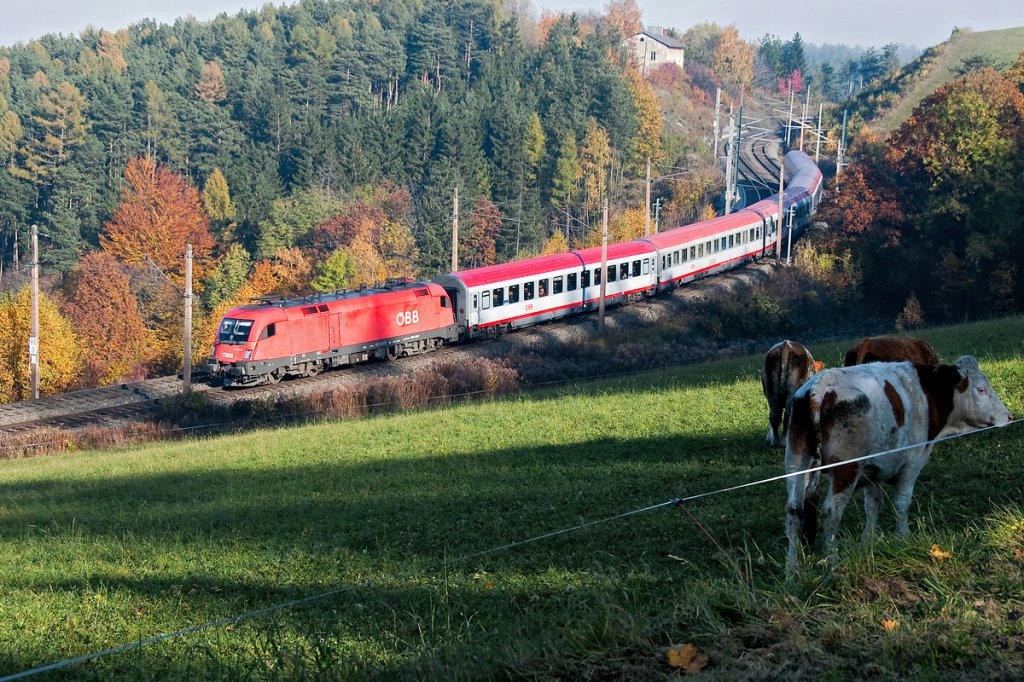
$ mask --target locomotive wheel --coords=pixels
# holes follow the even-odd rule
[[[275,385],[279,383],[283,377],[284,373],[282,369],[276,369],[266,375],[267,382],[271,385]]]
[[[400,348],[396,345],[392,345],[387,348],[386,353],[386,360],[391,361],[396,360],[399,356]]]
[[[305,374],[306,377],[314,377],[318,375],[322,370],[322,365],[318,362],[311,362],[307,364]]]

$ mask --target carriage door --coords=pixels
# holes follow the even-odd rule
[[[339,313],[329,315],[329,348],[334,349],[339,348],[341,344],[340,339],[341,317],[343,316]]]

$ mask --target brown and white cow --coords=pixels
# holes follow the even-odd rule
[[[880,456],[824,470],[829,486],[822,511],[822,533],[825,556],[834,559],[833,544],[845,507],[857,489],[863,487],[865,512],[864,540],[873,536],[882,499],[881,482],[896,486],[897,534],[908,532],[908,513],[915,481],[928,460],[933,445],[916,445],[939,437],[993,425],[1004,426],[1013,419],[972,356],[963,356],[953,365],[917,365],[910,363],[872,363],[853,367],[829,369],[814,376],[793,396],[785,459],[786,474],[798,474],[787,479],[787,504],[786,531],[789,542],[787,571],[796,570],[801,534],[808,544],[813,540],[817,522],[818,473],[806,470],[821,465],[831,465],[875,453],[886,452]],[[891,450],[914,446],[897,452]]]
[[[785,424],[784,418],[789,401],[794,393],[816,372],[823,368],[823,363],[815,361],[810,353],[801,343],[785,340],[774,345],[767,353],[761,375],[762,388],[769,405],[769,429],[766,439],[771,446],[782,447],[780,426]]]
[[[936,352],[930,344],[920,338],[887,335],[864,338],[861,342],[847,351],[844,363],[846,367],[874,362],[898,362],[907,361],[920,364],[939,364],[940,360]]]

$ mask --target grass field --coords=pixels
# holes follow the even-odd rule
[[[1013,678],[1024,673],[1024,430],[1016,425],[940,445],[917,485],[909,539],[884,535],[867,551],[859,547],[859,508],[848,511],[838,569],[811,566],[792,582],[782,576],[784,483],[777,482],[688,504],[704,531],[671,504],[514,547],[506,545],[690,495],[780,474],[782,454],[765,446],[766,411],[758,379],[761,357],[749,357],[472,405],[122,450],[0,462],[0,676],[335,589],[328,597],[75,665],[55,674],[77,678],[440,679],[518,678],[663,679],[677,674],[664,655],[672,645],[691,643],[710,660],[703,674],[715,678]],[[1012,412],[1024,412],[1024,317],[923,332],[946,360],[973,351]],[[812,348],[818,358],[835,365],[848,342]],[[881,524],[891,530],[894,514],[887,508]]]
[[[911,92],[876,121],[871,124],[872,128],[883,135],[893,131],[909,118],[914,108],[926,97],[934,92],[945,83],[958,77],[957,70],[967,58],[978,56],[989,59],[1001,67],[1012,65],[1024,47],[1024,26],[1008,29],[978,32],[966,31],[953,36],[943,53],[931,68],[927,76],[918,82]]]

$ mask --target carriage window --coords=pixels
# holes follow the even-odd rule
[[[616,281],[616,269],[614,265],[607,266],[608,274],[608,283]]]
[[[591,286],[591,275],[590,270],[584,270],[581,275],[581,287],[585,288]]]
[[[508,302],[511,304],[519,302],[519,285],[510,285],[508,288]]]
[[[593,284],[596,286],[601,284],[601,272],[600,268],[593,270]]]
[[[567,276],[567,291],[575,291],[577,288],[577,274],[573,273],[568,275]]]
[[[712,243],[712,241],[705,242],[705,253],[710,256],[712,252]]]
[[[473,309],[477,309],[478,307],[478,295],[474,293],[473,300]]]
[[[727,241],[726,237],[722,237],[721,240],[721,250],[725,250],[727,247],[726,245]]]
[[[619,267],[619,279],[623,280],[629,278],[630,274],[630,268],[629,263],[622,263]]]
[[[653,261],[652,260],[644,259],[642,263],[642,274],[649,274],[651,265]]]
[[[675,251],[672,255],[673,259],[673,265],[678,265],[680,262],[680,253],[679,251]]]
[[[490,309],[491,294],[490,292],[482,292],[482,309]]]
[[[534,297],[534,282],[528,282],[523,285],[524,300],[532,300]]]
[[[696,256],[696,247],[692,246],[690,247],[689,248],[689,257],[692,261]]]
[[[238,320],[229,318],[225,318],[222,322],[218,338],[218,342],[225,343],[243,343],[247,341],[253,324],[253,320]]]
[[[734,245],[734,236],[729,234],[728,239],[728,248],[732,248]],[[725,239],[724,237],[723,239],[723,248],[725,247],[724,243]]]
[[[632,274],[631,276],[635,277],[641,275],[640,266],[640,260],[635,260],[632,264]]]
[[[749,237],[748,241],[751,241],[755,239],[755,229],[751,228],[749,232]]]
[[[559,294],[563,292],[563,276],[559,276],[552,279],[552,294]],[[569,276],[572,277],[572,275]]]
[[[501,306],[505,303],[504,294],[504,287],[493,289],[493,303],[495,307]]]
[[[263,330],[259,338],[261,340],[266,339],[275,335],[276,331],[276,323],[271,323]]]
[[[548,295],[548,279],[543,279],[538,281],[538,297],[544,297]]]
[[[684,247],[681,251],[681,261],[685,263],[687,260],[687,249]]]
[[[717,253],[719,250],[719,242],[716,238],[713,242],[713,253]],[[712,253],[711,249],[709,249],[709,253]]]
[[[440,307],[445,308],[449,308],[450,306],[450,302],[448,297],[447,296],[443,296],[439,299],[440,303]]]
[[[697,246],[698,253],[698,257],[703,257],[704,253],[703,244],[701,244]]]

